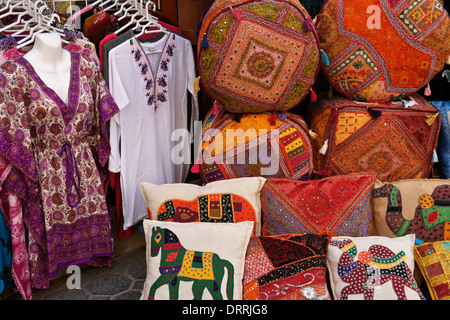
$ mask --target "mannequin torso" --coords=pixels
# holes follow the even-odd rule
[[[34,47],[29,52],[24,55],[24,58],[31,64],[42,81],[50,88],[54,90],[57,95],[61,98],[64,103],[68,104],[68,93],[70,81],[71,61],[70,53],[62,48],[62,41],[58,33],[44,33],[36,35]]]

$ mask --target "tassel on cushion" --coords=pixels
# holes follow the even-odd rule
[[[317,100],[317,96],[315,92],[311,89],[310,91],[311,95],[311,102],[315,102]]]
[[[311,130],[309,130],[309,133],[312,139],[317,139],[318,135],[314,132]]]
[[[328,66],[330,65],[329,59],[327,55],[323,49],[320,50],[321,52],[322,61]]]
[[[328,98],[330,101],[333,97],[333,90],[331,86],[330,87],[328,93]]]
[[[219,108],[216,101],[214,101],[213,105],[213,109],[212,111],[213,115],[217,115],[219,112]]]
[[[205,33],[202,38],[201,44],[201,48],[204,49],[205,49],[209,48],[209,44],[206,36],[206,33]]]
[[[200,76],[198,77],[194,80],[194,92],[196,96],[197,94],[200,90]]]
[[[304,21],[304,25],[303,26],[304,32],[310,32],[314,30],[310,20],[307,17]]]
[[[325,139],[324,143],[320,149],[319,148],[319,152],[321,155],[325,155],[327,151],[328,147],[328,139]]]
[[[373,109],[374,108],[367,107],[369,114],[373,117],[371,118],[376,119],[380,117],[382,113],[382,111]]]
[[[284,111],[282,112],[278,115],[279,120],[284,121],[286,120],[287,116],[286,112]]]
[[[244,9],[240,8],[234,9],[230,6],[231,16],[238,21],[240,21],[244,13]]]
[[[199,167],[198,160],[197,160],[194,165],[193,165],[191,169],[191,173],[199,173],[200,169],[199,171]]]
[[[439,113],[435,113],[435,114],[428,116],[427,117],[425,121],[429,127],[430,126],[431,126],[439,115]]]
[[[429,83],[425,89],[424,94],[426,96],[430,96],[431,94],[431,89]]]
[[[276,111],[273,111],[272,116],[271,116],[269,121],[270,123],[270,125],[276,125],[276,117],[277,119]]]

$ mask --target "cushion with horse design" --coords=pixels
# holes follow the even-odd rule
[[[365,101],[384,102],[400,99],[425,87],[436,74],[443,69],[445,61],[450,52],[450,19],[443,5],[444,0],[405,0],[401,1],[387,0],[328,0],[324,5],[316,23],[320,41],[320,46],[328,59],[322,59],[322,66],[325,74],[333,87],[348,98]]]
[[[202,186],[184,183],[157,185],[145,182],[141,183],[140,189],[148,210],[148,218],[162,221],[185,222],[219,222],[232,223],[244,221],[255,221],[254,235],[259,235],[261,227],[261,215],[260,192],[266,179],[262,177],[246,177],[220,181],[216,181]]]
[[[425,299],[414,278],[414,245],[415,239],[414,235],[407,235],[402,237],[392,238],[376,236],[364,237],[333,237],[328,245],[327,264],[330,276],[330,282],[334,299],[339,300],[421,300]]]
[[[298,181],[286,179],[268,178],[261,192],[262,217],[263,221],[262,232],[263,236],[294,233],[300,234],[311,233],[318,233],[328,231],[332,232],[334,236],[342,235],[351,236],[367,236],[374,235],[373,219],[371,203],[371,192],[376,179],[374,172],[361,172],[344,175],[338,175],[318,180]]]
[[[433,300],[450,300],[450,241],[436,241],[434,242],[426,242],[415,246],[415,259],[428,286],[431,296]]]
[[[326,283],[326,263],[327,247],[332,233],[326,232],[318,234],[288,234],[264,237],[251,237],[246,254],[244,278],[243,282],[244,288],[243,300],[331,300]]]
[[[200,27],[198,42],[198,65],[202,83],[208,94],[222,104],[231,112],[243,113],[252,112],[264,112],[276,110],[285,110],[295,107],[307,96],[316,79],[320,65],[320,54],[317,35],[310,16],[298,0],[275,1],[271,0],[216,0],[205,14]]]
[[[244,272],[245,254],[252,233],[254,222],[250,221],[235,223],[210,223],[186,222],[180,223],[145,219],[143,223],[146,242],[147,273],[142,294],[141,300],[190,300],[194,299],[203,300],[242,300],[242,281]]]
[[[377,235],[391,237],[396,237],[408,234],[415,234],[415,237],[426,242],[450,240],[450,179],[410,179],[391,182],[384,182],[376,181],[373,192],[373,205],[375,226]]]

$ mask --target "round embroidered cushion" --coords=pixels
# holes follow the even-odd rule
[[[426,86],[433,76],[443,68],[446,59],[450,52],[450,20],[441,0],[328,0],[324,5],[316,23],[319,35],[321,49],[323,49],[328,59],[322,59],[322,67],[332,86],[347,97],[351,99],[375,102],[385,102],[402,98]]]
[[[306,180],[312,175],[314,161],[314,147],[306,123],[302,117],[288,112],[280,112],[277,117],[272,113],[235,114],[227,112],[224,108],[219,108],[219,112],[215,115],[210,111],[206,117],[202,131],[202,160],[199,166],[202,182],[207,183],[218,180],[256,176],[296,179]]]
[[[309,92],[316,79],[320,66],[319,57],[318,37],[309,15],[297,0],[276,1],[272,0],[216,0],[205,14],[199,31],[198,48],[198,65],[202,83],[207,93],[231,112],[265,112],[275,110],[287,110],[298,105]]]

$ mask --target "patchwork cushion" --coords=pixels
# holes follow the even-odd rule
[[[334,299],[339,300],[412,300],[425,299],[416,282],[413,275],[414,269],[414,235],[409,235],[393,239],[375,236],[369,237],[333,237],[328,247],[327,258],[327,264],[330,276],[330,282]]]
[[[328,244],[332,234],[324,233],[323,234],[287,235],[282,235],[266,237],[252,237],[247,250],[245,264],[244,283],[244,292],[243,299],[248,300],[331,300],[326,283],[326,256]]]
[[[450,212],[449,208],[450,200],[450,180],[438,179],[412,179],[410,180],[395,181],[391,183],[383,183],[377,180],[373,192],[373,206],[376,231],[378,235],[390,237],[402,236],[408,234],[415,234],[416,238],[426,242],[450,240]]]
[[[244,221],[251,221],[255,222],[255,227],[254,234],[259,236],[261,227],[261,215],[260,192],[266,179],[262,177],[248,177],[246,178],[233,179],[225,181],[218,181],[201,186],[184,183],[157,185],[145,182],[140,184],[140,189],[148,210],[148,217],[155,220],[179,222],[216,222],[232,223]]]
[[[198,60],[199,72],[203,86],[209,95],[226,107],[229,111],[242,113],[251,112],[262,112],[274,110],[286,110],[298,105],[309,92],[317,77],[319,66],[319,51],[317,34],[312,25],[312,21],[308,13],[297,0],[276,1],[272,0],[216,0],[205,14],[199,31],[198,48]]]
[[[211,300],[237,300],[242,299],[242,281],[244,272],[245,254],[252,231],[254,222],[247,221],[234,224],[224,223],[188,223],[166,222],[146,219],[143,223],[147,249],[147,273],[141,300],[151,299],[160,300],[190,300],[194,299]]]
[[[327,0],[318,17],[317,26],[321,47],[328,58],[321,63],[325,74],[334,88],[349,98],[363,101],[384,102],[402,98],[426,86],[436,73],[443,69],[445,61],[450,52],[450,20],[441,0],[407,0],[403,1],[383,0]]]
[[[278,118],[272,113],[248,114],[239,115],[237,120],[235,114],[226,112],[225,108],[220,108],[218,114],[214,115],[211,111],[206,118],[203,133],[202,160],[199,168],[203,183],[233,178],[254,176],[273,177],[305,180],[309,178],[314,168],[314,151],[313,142],[310,136],[308,128],[302,117],[288,112],[278,114]]]
[[[423,276],[427,283],[431,296],[433,300],[450,300],[450,241],[438,241],[434,242],[427,242],[415,246],[415,258]]]
[[[402,100],[385,103],[374,103],[360,102],[342,97],[335,97],[329,100],[320,95],[318,100],[311,105],[310,129],[318,135],[314,141],[316,153],[315,159],[317,171],[325,175],[344,174],[372,169],[376,171],[380,181],[393,181],[402,179],[425,178],[429,176],[433,162],[433,152],[437,146],[441,120],[438,111],[420,95],[416,94]]]
[[[442,120],[441,125],[441,129],[439,135],[439,139],[437,151],[440,166],[441,178],[446,179],[450,179],[450,101],[433,101],[432,104],[439,112]]]
[[[371,192],[376,179],[374,173],[361,172],[345,175],[334,176],[318,180],[298,181],[284,179],[268,178],[261,192],[261,198],[263,226],[262,231],[263,236],[294,233],[300,234],[330,231],[333,235],[362,236],[374,235],[373,218],[371,204]]]

